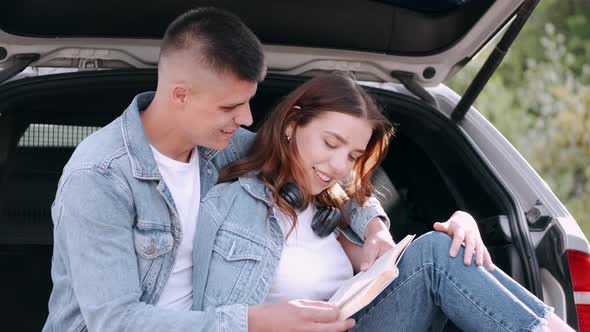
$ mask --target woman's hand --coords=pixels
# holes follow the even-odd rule
[[[337,332],[346,331],[354,327],[355,321],[350,318],[342,321],[338,320],[340,310],[338,306],[327,302],[300,300],[293,300],[293,301],[274,303],[275,304],[251,306],[248,309],[248,331],[255,332],[271,332],[280,331],[295,332],[299,331],[314,332]]]
[[[355,272],[364,271],[368,270],[372,265],[376,259],[385,253],[394,246],[393,240],[387,228],[380,218],[376,218],[371,220],[365,229],[365,241],[364,246],[361,246],[348,240],[344,234],[340,234],[338,239],[349,259]]]
[[[470,265],[474,254],[477,266],[486,265],[489,271],[493,271],[494,267],[490,255],[486,247],[483,243],[477,224],[471,215],[462,211],[457,211],[445,222],[441,223],[437,222],[433,226],[435,230],[446,234],[453,239],[450,250],[450,254],[453,258],[457,255],[461,245],[464,243],[465,247],[464,261],[465,265]]]
[[[388,229],[380,218],[376,217],[368,223],[365,229],[365,241],[362,252],[362,257],[360,267],[360,271],[367,271],[372,266],[376,259],[394,247],[394,242]]]

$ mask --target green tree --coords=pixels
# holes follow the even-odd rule
[[[584,26],[590,17],[590,1],[565,1],[547,0],[542,2],[509,52],[504,62],[488,83],[482,93],[475,102],[475,107],[497,127],[525,157],[546,181],[581,226],[586,235],[590,238],[590,69],[586,62],[590,57],[590,29]],[[457,92],[463,92],[487,57],[488,51],[484,50],[480,56],[475,59],[450,83]]]

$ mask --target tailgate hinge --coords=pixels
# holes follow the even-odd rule
[[[390,73],[391,77],[397,79],[406,89],[419,98],[427,103],[436,109],[438,105],[436,100],[431,93],[430,93],[414,79],[414,74],[409,72],[401,71],[395,71],[395,70]]]

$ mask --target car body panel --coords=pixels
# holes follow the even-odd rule
[[[269,12],[262,17],[254,16],[250,11],[239,6],[229,7],[239,14],[244,11],[246,24],[250,20],[254,32],[260,35],[267,54],[269,71],[290,74],[303,74],[316,70],[346,70],[358,73],[360,78],[373,81],[390,82],[397,81],[391,75],[392,70],[411,73],[416,81],[423,86],[434,86],[449,79],[473,57],[513,16],[523,0],[499,0],[492,2],[490,6],[464,34],[460,34],[447,45],[441,46],[432,43],[433,50],[425,46],[421,52],[404,50],[402,44],[421,39],[437,41],[436,32],[428,28],[439,23],[439,15],[409,11],[395,6],[357,0],[347,2],[350,8],[369,6],[383,6],[396,19],[382,21],[385,37],[393,39],[380,43],[388,46],[375,46],[371,42],[374,38],[367,21],[357,27],[353,22],[334,23],[319,21],[316,34],[324,36],[318,40],[314,39],[312,34],[298,31],[308,29],[301,24],[297,28],[286,26]],[[158,60],[159,35],[150,39],[143,36],[131,38],[94,37],[59,36],[59,28],[54,36],[42,31],[38,37],[30,37],[34,30],[25,30],[27,19],[34,22],[26,15],[18,25],[15,20],[0,25],[0,46],[6,50],[6,56],[0,60],[0,66],[9,66],[11,61],[19,54],[39,54],[40,58],[29,65],[31,66],[72,67],[84,69],[132,67],[143,68],[156,65]],[[346,30],[351,24],[362,33],[367,30],[357,45],[347,44],[347,40],[355,36],[346,36]],[[418,19],[426,20],[422,30],[407,32],[406,28]],[[332,8],[333,16],[344,15],[346,6]],[[91,34],[94,20],[78,28]],[[77,26],[75,21],[71,26],[64,24],[61,30]],[[288,41],[278,43],[281,37]],[[338,41],[330,43],[331,38]],[[285,32],[277,35],[276,31]],[[421,38],[414,36],[419,33]],[[83,7],[78,14],[83,13]],[[46,27],[41,24],[38,28]]]

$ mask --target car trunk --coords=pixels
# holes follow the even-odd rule
[[[155,89],[156,70],[114,70],[112,71],[72,73],[25,79],[4,84],[0,88],[0,133],[0,223],[4,229],[0,236],[0,260],[3,264],[2,303],[0,310],[9,318],[9,326],[18,326],[20,330],[40,330],[47,314],[47,303],[51,288],[50,270],[52,255],[52,225],[50,209],[62,168],[80,140],[111,121],[123,111],[137,92]],[[479,221],[483,236],[496,264],[521,283],[526,284],[527,271],[523,270],[521,251],[509,236],[510,223],[516,212],[510,203],[509,197],[498,184],[453,122],[423,102],[409,96],[381,90],[371,90],[383,106],[388,117],[397,124],[397,133],[386,159],[373,180],[379,192],[378,196],[392,220],[392,235],[397,240],[409,233],[421,234],[431,230],[433,222],[446,220],[456,209],[468,210]],[[278,99],[301,83],[303,79],[271,74],[261,85],[258,93],[252,101],[254,123],[259,124]]]

